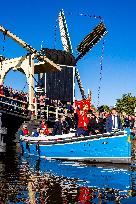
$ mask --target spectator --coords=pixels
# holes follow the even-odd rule
[[[84,135],[88,135],[88,131],[87,126],[89,121],[86,115],[85,115],[83,110],[79,110],[81,111],[77,110],[78,117],[78,121],[77,134],[78,136],[82,135],[86,136]]]
[[[69,111],[66,117],[66,120],[68,124],[68,131],[70,131],[70,129],[75,129],[75,121],[73,116],[72,115],[73,112],[71,111]]]
[[[122,115],[123,117],[123,128],[131,127],[130,126],[130,121],[128,116],[124,111]]]
[[[122,126],[120,117],[119,117],[116,109],[114,108],[113,107],[111,115],[108,116],[106,120],[106,132],[111,132],[113,130],[114,131],[115,130],[122,129]]]
[[[0,85],[0,95],[4,95],[4,89],[3,85]]]
[[[90,135],[94,135],[98,133],[99,132],[97,128],[96,118],[92,111],[90,110],[89,109],[87,113],[88,121],[87,127],[89,134]]]
[[[29,131],[27,127],[28,126],[24,124],[22,128],[19,133],[20,136],[28,136],[29,135]]]
[[[134,127],[135,117],[132,115],[130,115],[129,118],[130,124],[130,128],[133,129]]]
[[[63,115],[59,118],[60,119],[55,122],[53,130],[52,135],[60,135],[68,133],[67,132],[68,125],[66,121],[65,120],[65,115],[64,117]]]
[[[40,132],[40,128],[38,127],[36,131],[34,132],[33,136],[35,137],[39,137]]]
[[[46,119],[43,119],[41,125],[41,129],[45,130],[44,131],[44,134],[47,135],[49,135],[49,132],[47,124],[45,120]]]
[[[104,132],[104,127],[105,123],[103,118],[99,116],[101,115],[99,113],[98,110],[95,114],[96,122],[96,129],[98,133],[103,134]]]
[[[41,137],[46,136],[45,131],[42,129],[40,129],[39,137],[40,136]]]

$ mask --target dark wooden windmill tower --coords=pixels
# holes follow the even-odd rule
[[[82,99],[85,99],[86,97],[85,93],[77,66],[77,62],[90,50],[100,41],[102,37],[106,35],[107,32],[104,24],[102,21],[93,29],[91,33],[88,34],[78,46],[77,49],[79,53],[78,54],[77,58],[74,57],[72,53],[72,48],[65,17],[64,12],[65,11],[61,10],[58,17],[60,31],[61,39],[63,45],[64,51],[60,50],[43,48],[41,51],[43,55],[47,56],[48,58],[54,62],[54,63],[59,64],[62,69],[59,73],[59,71],[51,72],[46,73],[46,74],[45,78],[43,76],[43,80],[45,79],[45,88],[47,97],[48,97],[55,100],[59,100],[67,102],[73,102],[75,94],[74,95],[75,89],[75,80],[76,78],[81,93]]]

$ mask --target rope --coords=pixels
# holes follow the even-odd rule
[[[3,33],[3,44],[2,48],[3,54],[4,56],[5,47],[6,37],[6,33],[7,32]]]
[[[83,13],[76,13],[68,12],[64,12],[67,13],[69,15],[78,15],[92,18],[98,19],[102,21],[103,21],[103,18],[100,16],[94,15],[96,14],[91,15]]]
[[[35,82],[40,86],[40,84],[35,78],[32,74],[31,74]]]
[[[100,74],[99,74],[100,76],[99,81],[98,92],[98,96],[97,109],[99,107],[100,99],[101,83],[102,79],[103,63],[104,52],[105,40],[103,40],[102,48],[102,52],[100,60]]]
[[[36,93],[36,92],[33,86],[30,87],[33,89],[34,93]],[[30,78],[30,75],[32,75],[32,76],[35,80],[34,76],[31,74],[29,74],[28,78],[29,76]],[[26,83],[24,87],[26,86],[27,83],[29,87],[29,85],[27,81],[26,82]]]
[[[56,49],[57,39],[57,29],[58,25],[57,27],[58,21],[58,20],[57,18],[54,28],[54,47],[53,45],[54,49]]]
[[[21,92],[23,92],[26,87],[27,83],[28,85],[27,80]]]
[[[76,13],[68,12],[66,11],[65,13],[70,16],[71,14],[71,16],[74,15],[82,16],[96,19],[99,19],[101,23],[103,20],[104,19],[100,16],[94,15],[96,14],[91,15],[82,13]],[[58,23],[58,19],[57,18],[54,28],[54,47],[53,45],[54,49],[56,49],[57,39],[57,31],[58,25],[57,27]],[[78,52],[76,49],[76,56],[78,56]]]

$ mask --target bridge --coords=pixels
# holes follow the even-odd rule
[[[18,130],[23,122],[25,121],[29,121],[30,119],[30,117],[28,109],[28,102],[22,101],[9,97],[3,96],[5,95],[0,95],[0,153],[5,151],[5,146],[7,143],[7,147],[15,138],[15,134]]]

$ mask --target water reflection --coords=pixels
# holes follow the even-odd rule
[[[51,160],[52,161],[47,160],[34,156],[30,156],[26,154],[21,155],[20,152],[15,153],[15,149],[13,146],[0,164],[0,204],[19,203],[41,204],[45,203],[49,204],[55,203],[59,204],[86,203],[98,204],[111,203],[136,203],[135,192],[136,194],[136,174],[135,167],[131,167],[126,165],[118,165],[114,166],[105,164],[98,166],[90,164],[74,162]]]

